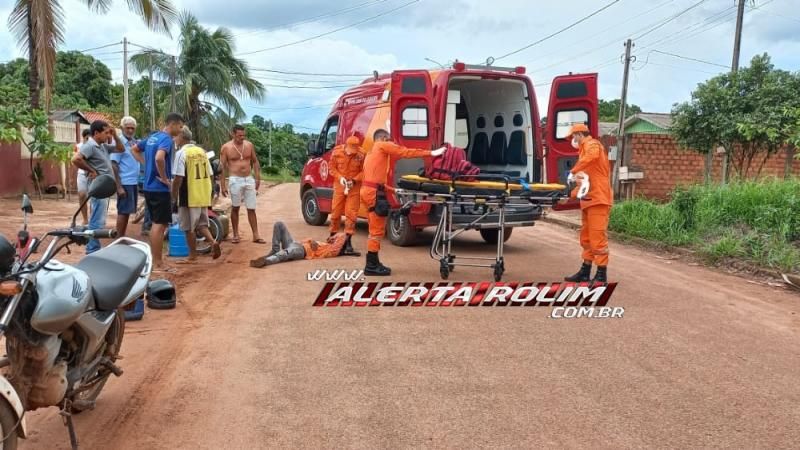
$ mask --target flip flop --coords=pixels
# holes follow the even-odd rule
[[[212,259],[218,259],[221,255],[221,248],[219,244],[215,242],[212,246]]]
[[[264,239],[260,238],[258,239],[253,241],[253,243],[260,244],[265,244],[267,243]]]
[[[166,268],[154,268],[151,272],[157,273],[161,273],[174,274],[178,273],[178,270],[174,268],[170,267]]]
[[[241,242],[241,239],[238,237],[233,237],[231,240],[232,243],[237,244]]]
[[[181,265],[190,265],[195,264],[198,262],[195,258],[195,260],[181,260],[175,261],[176,264]]]

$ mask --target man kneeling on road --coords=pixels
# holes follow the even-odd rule
[[[283,222],[279,221],[274,224],[272,240],[272,250],[264,257],[250,260],[250,267],[259,268],[288,261],[304,259],[317,259],[341,256],[350,256],[345,251],[345,244],[349,235],[339,232],[332,235],[324,242],[316,241],[310,238],[299,242],[294,240]]]
[[[197,260],[196,241],[196,233],[200,233],[212,245],[212,254],[213,260],[219,258],[221,254],[220,246],[209,231],[208,209],[211,205],[212,193],[212,167],[204,149],[191,143],[192,139],[192,132],[185,126],[175,140],[180,149],[176,155],[173,173],[172,194],[173,202],[177,202],[180,228],[185,232],[189,252],[188,263]]]

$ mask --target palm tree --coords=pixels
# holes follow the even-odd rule
[[[30,104],[33,109],[38,109],[40,105],[40,84],[43,84],[45,108],[49,108],[53,88],[57,46],[64,41],[64,19],[63,10],[58,0],[17,0],[8,20],[9,27],[16,36],[20,46],[28,49],[29,69],[29,86]],[[141,16],[151,30],[168,32],[169,24],[175,20],[177,13],[170,0],[126,0],[130,10]],[[107,13],[113,0],[84,0],[90,10],[97,13]]]
[[[155,49],[147,50],[132,57],[131,64],[138,73],[148,73],[152,68],[154,79],[170,80],[174,71],[175,77],[175,109],[185,117],[198,142],[215,147],[219,146],[226,140],[233,124],[247,117],[236,96],[247,97],[259,101],[264,98],[266,91],[260,82],[251,78],[247,63],[243,60],[235,58],[235,46],[233,34],[227,28],[221,27],[213,31],[200,25],[197,19],[189,12],[183,12],[179,19],[179,54],[175,57]],[[162,83],[161,91],[169,93],[171,88],[169,84]]]

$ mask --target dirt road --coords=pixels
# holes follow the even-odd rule
[[[307,271],[319,268],[361,268],[362,260],[342,258],[316,262],[295,262],[259,270],[247,268],[247,261],[267,248],[246,242],[238,245],[227,243],[221,264],[205,264],[178,277],[180,302],[176,311],[147,311],[142,322],[129,323],[123,347],[123,377],[111,380],[94,410],[75,418],[83,449],[231,448],[537,447],[792,447],[800,440],[800,296],[676,261],[665,260],[635,248],[614,244],[610,277],[620,282],[609,305],[625,307],[623,320],[552,320],[545,308],[311,308],[322,283],[305,281]],[[554,281],[575,270],[579,251],[572,231],[544,223],[516,232],[507,245],[507,281]],[[296,237],[326,237],[328,230],[306,226],[299,213],[297,184],[275,186],[259,197],[261,226],[267,237],[274,219],[285,220]],[[438,281],[438,269],[424,245],[402,249],[386,245],[382,257],[399,281]],[[29,415],[30,436],[23,448],[68,448],[67,435],[54,408]],[[468,281],[489,280],[489,269],[460,268],[451,279]],[[475,232],[461,241],[461,249],[485,249]],[[363,250],[366,232],[361,226],[355,244]]]

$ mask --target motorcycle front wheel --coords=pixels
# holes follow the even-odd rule
[[[4,400],[0,400],[0,440],[0,449],[5,450],[16,450],[18,445],[18,436],[17,427],[19,426],[19,422],[17,419],[16,413],[8,402]]]
[[[101,366],[97,370],[86,375],[81,381],[81,386],[88,382],[91,383],[91,387],[76,394],[72,399],[71,412],[77,414],[91,408],[89,405],[96,401],[108,379],[111,374],[110,370]],[[106,347],[104,351],[104,356],[114,363],[118,357],[122,343],[125,325],[124,312],[122,309],[118,309],[113,323],[106,336]]]

